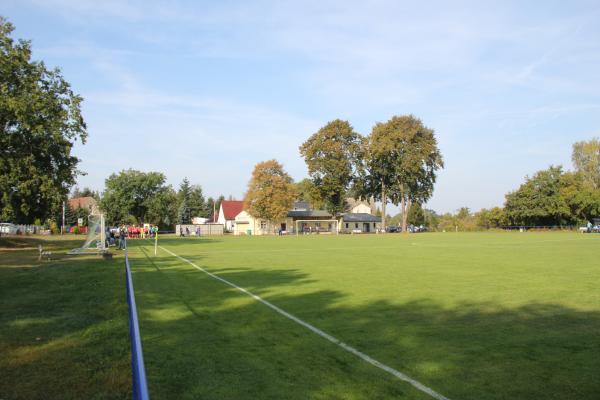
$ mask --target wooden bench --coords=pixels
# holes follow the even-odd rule
[[[46,260],[51,260],[52,252],[48,251],[44,251],[42,245],[39,245],[38,248],[39,252],[39,256],[38,260],[40,261],[44,258],[48,259]]]

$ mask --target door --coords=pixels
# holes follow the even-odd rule
[[[363,223],[363,232],[370,232],[370,224],[368,223]]]
[[[281,223],[281,231],[287,231],[286,227],[286,223]]]

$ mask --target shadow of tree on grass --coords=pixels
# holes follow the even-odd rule
[[[20,250],[0,251],[0,399],[125,399],[131,396],[130,356],[123,261],[121,257],[108,261],[93,256],[63,257],[67,249],[80,245],[81,240],[55,240],[25,238],[15,243]],[[37,243],[56,252],[62,258],[49,261],[38,261]]]

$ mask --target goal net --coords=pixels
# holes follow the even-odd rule
[[[81,254],[98,254],[106,252],[106,243],[105,222],[103,214],[91,214],[88,218],[88,233],[85,241],[81,247],[71,250],[67,253],[72,255]]]
[[[333,219],[329,220],[295,220],[295,229],[296,235],[303,234],[339,234],[338,225],[338,220]]]

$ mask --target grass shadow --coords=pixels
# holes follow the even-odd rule
[[[32,238],[15,243],[18,250],[3,252],[0,261],[0,356],[0,398],[4,400],[13,399],[123,399],[131,397],[130,352],[127,319],[127,305],[125,299],[123,259],[105,260],[95,256],[67,257],[46,261],[38,261],[37,243],[62,255],[75,244],[81,244],[81,240],[57,240]]]

